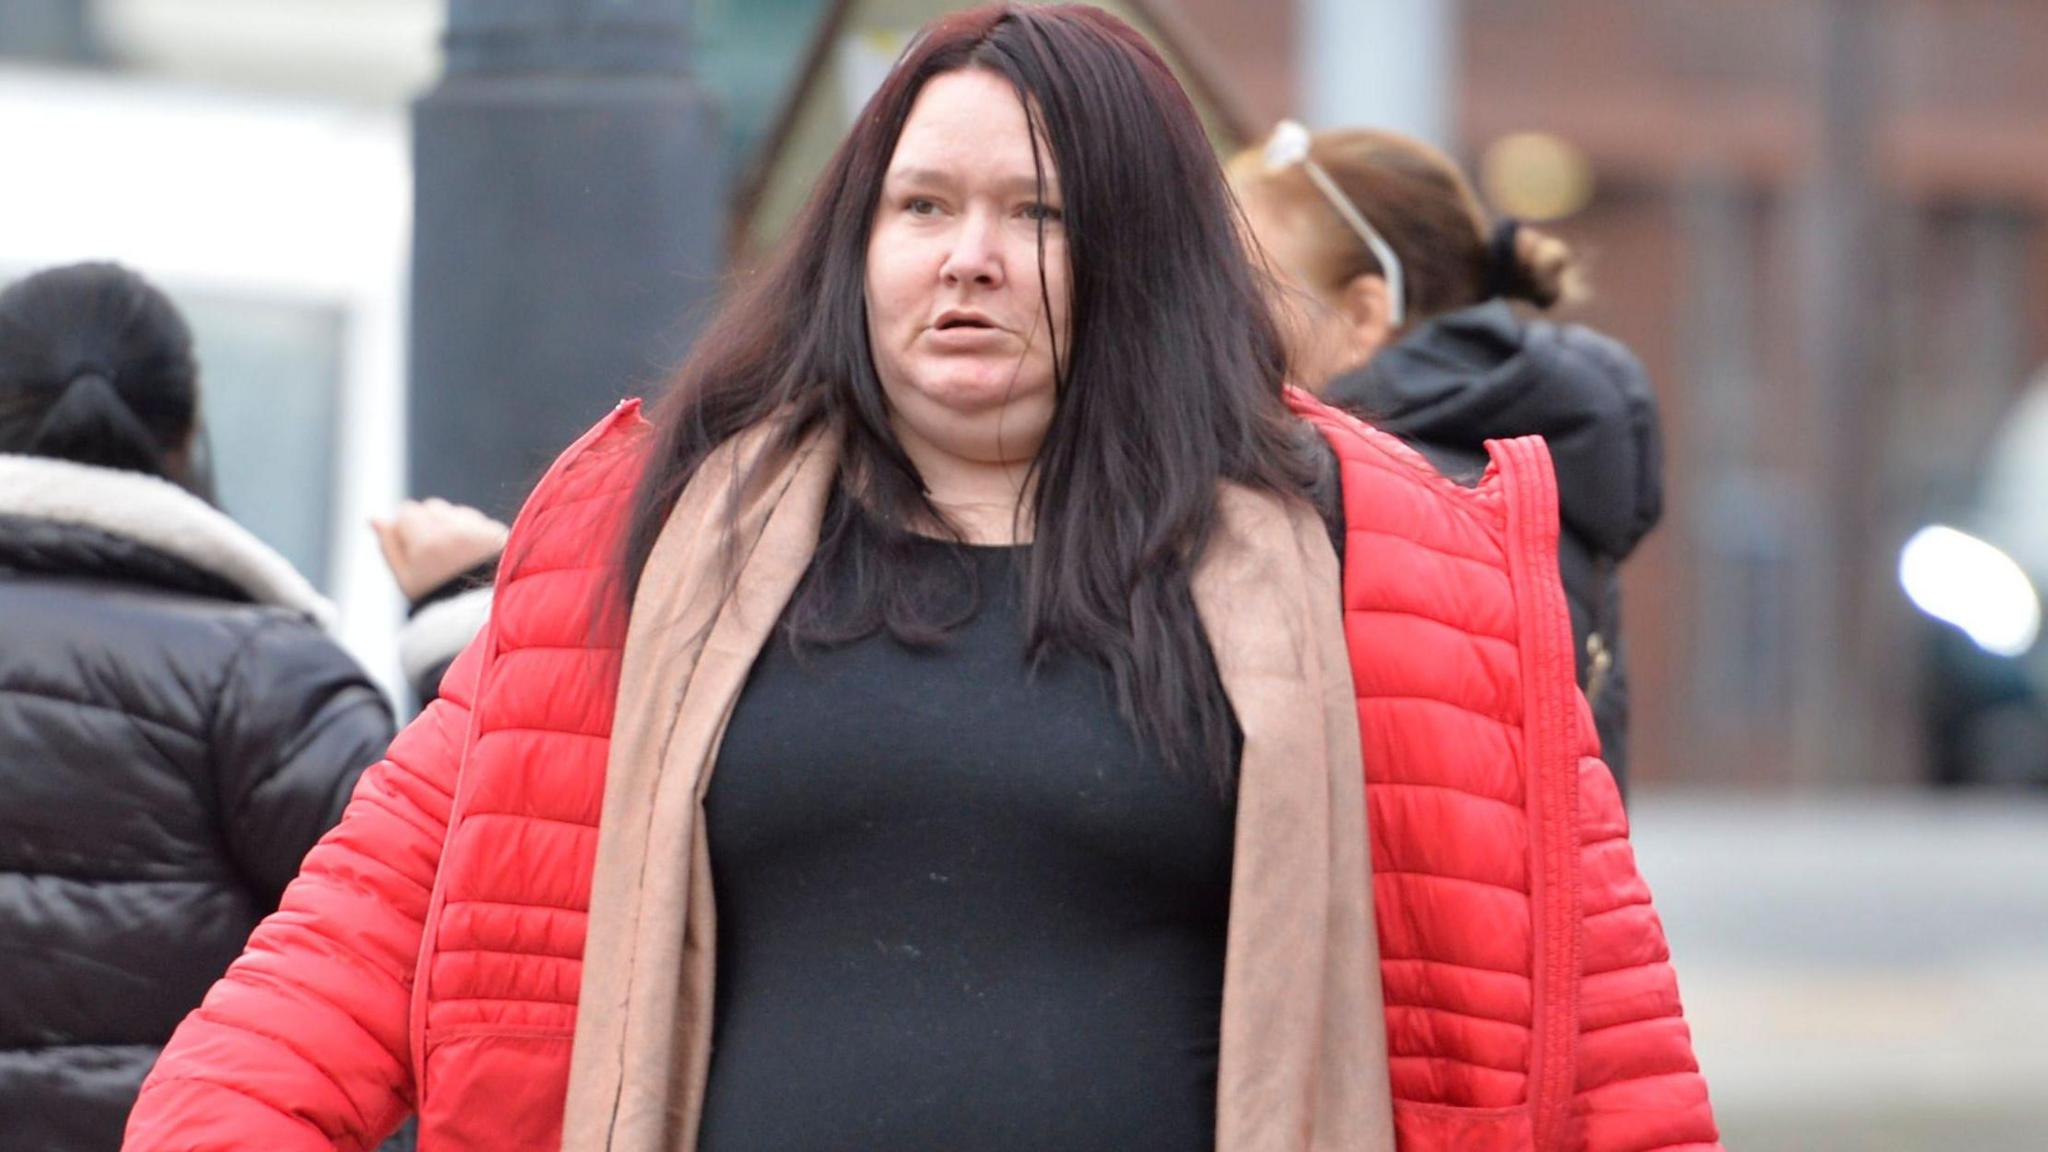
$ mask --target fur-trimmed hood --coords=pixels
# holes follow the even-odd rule
[[[241,592],[251,601],[305,613],[324,628],[332,629],[338,612],[286,559],[232,519],[180,487],[158,477],[43,457],[0,454],[0,516],[87,529],[126,541],[192,567]]]

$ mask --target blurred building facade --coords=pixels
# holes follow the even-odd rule
[[[1894,578],[1899,545],[1957,489],[2048,345],[2048,5],[2015,0],[1466,0],[1460,94],[1461,151],[1482,165],[1495,142],[1516,132],[1551,132],[1584,153],[1595,177],[1591,202],[1556,227],[1590,257],[1596,294],[1584,317],[1630,342],[1650,366],[1666,411],[1670,502],[1665,525],[1627,574],[1641,780],[1821,785],[1912,780],[1923,757],[1918,707],[1926,635]]]

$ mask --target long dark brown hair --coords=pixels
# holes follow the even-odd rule
[[[865,327],[865,257],[884,175],[916,96],[935,75],[980,68],[1008,80],[1049,152],[1061,186],[1072,296],[1068,347],[1055,350],[1058,399],[1035,463],[1034,540],[1021,574],[1031,659],[1066,651],[1099,661],[1111,672],[1121,712],[1170,765],[1230,787],[1234,779],[1232,716],[1193,604],[1190,575],[1216,524],[1219,480],[1270,492],[1302,493],[1316,472],[1304,429],[1285,412],[1283,345],[1240,244],[1237,211],[1192,104],[1156,51],[1129,26],[1096,8],[993,5],[941,18],[926,27],[863,110],[771,262],[736,288],[655,411],[659,439],[641,483],[623,548],[625,604],[679,495],[713,449],[749,428],[775,420],[775,438],[756,470],[775,467],[807,434],[823,428],[842,439],[837,495],[828,506],[815,563],[854,577],[853,603],[808,580],[790,608],[793,635],[836,639],[883,630],[915,643],[943,633],[959,614],[907,575],[913,525],[947,525],[894,435]]]

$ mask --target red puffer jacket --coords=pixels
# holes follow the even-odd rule
[[[1569,625],[1555,569],[1556,495],[1540,440],[1497,442],[1491,473],[1475,490],[1457,488],[1392,439],[1302,397],[1294,401],[1338,451],[1347,519],[1345,602],[1364,744],[1398,1127],[1403,1150],[1643,1152],[1714,1147],[1717,1137],[1680,1008],[1661,928],[1633,863],[1620,806],[1574,684]],[[453,666],[439,700],[396,740],[231,970],[177,1031],[131,1114],[130,1151],[371,1149],[411,1108],[419,1111],[421,1152],[553,1148],[559,1141],[622,626],[590,620],[646,442],[637,404],[625,404],[582,438],[549,471],[518,520],[488,627]]]

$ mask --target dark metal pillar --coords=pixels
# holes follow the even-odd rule
[[[445,77],[413,106],[416,189],[408,416],[409,489],[509,515],[554,455],[622,396],[651,393],[681,357],[713,292],[723,263],[725,196],[711,101],[692,78],[691,0],[449,0]]]

